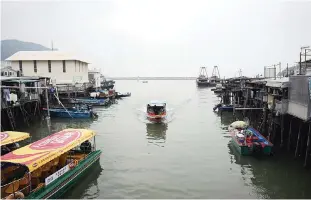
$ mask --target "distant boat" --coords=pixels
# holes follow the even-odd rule
[[[166,103],[161,101],[151,101],[151,102],[147,104],[147,118],[149,121],[156,122],[162,122],[166,117]]]
[[[208,78],[207,72],[205,67],[201,67],[200,69],[200,73],[198,78],[196,80],[197,86],[202,87],[208,87],[210,86],[210,82]]]
[[[130,97],[131,95],[131,93],[130,92],[124,93],[123,94],[119,92],[116,92],[116,94],[115,98],[118,99],[124,97]]]
[[[142,81],[142,83],[148,83],[148,81],[144,80],[146,81]]]

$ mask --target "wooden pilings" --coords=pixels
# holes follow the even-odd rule
[[[284,128],[284,115],[281,115],[281,137],[280,146],[283,147],[283,142]]]
[[[287,148],[288,152],[290,149],[291,141],[292,127],[292,118],[290,121],[290,127],[288,135]]]
[[[311,135],[310,130],[311,132],[310,128],[311,130],[311,123],[309,123],[309,127],[308,136],[307,143],[306,152],[305,156],[304,167],[308,167],[308,159],[310,152],[309,154],[310,150],[310,139]]]
[[[299,146],[299,144],[301,132],[302,123],[300,123],[298,136],[297,141],[295,153],[295,159],[297,157]]]

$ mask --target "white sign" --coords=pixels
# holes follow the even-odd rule
[[[66,166],[62,168],[56,172],[45,179],[45,186],[49,185],[51,183],[64,174],[68,171],[69,171],[69,165],[66,165]]]

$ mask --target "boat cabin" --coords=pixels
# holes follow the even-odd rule
[[[1,132],[1,144],[0,142],[1,150],[1,156],[6,154],[19,148],[20,146],[19,142],[27,140],[30,136],[29,133],[21,132],[8,131],[6,132]]]
[[[98,160],[101,150],[96,151],[95,140],[95,134],[93,131],[84,129],[66,129],[11,152],[1,157],[1,194],[2,198],[9,198],[14,199],[19,198],[44,199],[53,197],[63,187],[67,184],[69,184],[87,168],[87,165],[90,165],[96,161],[94,157],[94,152],[97,152]]]
[[[148,104],[147,105],[147,113],[153,115],[162,115],[166,114],[166,103],[162,102],[152,102]]]

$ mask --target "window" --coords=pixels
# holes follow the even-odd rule
[[[51,72],[51,62],[52,61],[48,60],[48,70],[50,74]]]
[[[12,72],[9,72],[9,76],[13,75],[12,74]]]
[[[21,73],[23,72],[22,63],[22,61],[19,61],[19,69]]]
[[[5,76],[7,76],[7,72],[4,72]]]
[[[1,76],[4,76],[4,72],[1,72]]]
[[[65,74],[66,70],[66,63],[64,59],[63,61],[63,71]]]
[[[37,64],[36,60],[33,61],[34,65],[34,72],[37,73]]]

